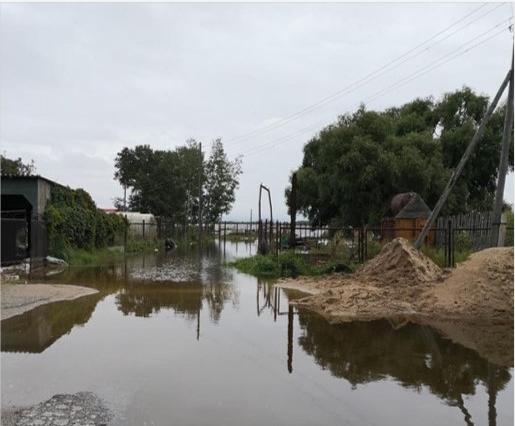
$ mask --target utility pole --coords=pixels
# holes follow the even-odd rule
[[[199,170],[198,183],[199,197],[198,220],[198,240],[200,245],[202,235],[202,204],[203,200],[202,187],[203,162],[202,153],[202,144],[203,143],[199,142]]]
[[[290,217],[290,225],[289,244],[288,242],[289,248],[294,248],[296,241],[296,225],[297,203],[297,176],[295,172],[293,172],[291,180],[291,190],[289,199]]]
[[[508,97],[505,114],[502,144],[498,173],[498,179],[493,208],[493,223],[491,246],[497,246],[498,244],[503,202],[504,191],[509,158],[512,139],[513,118],[514,108],[513,65],[513,55],[512,57],[511,80],[510,78]]]
[[[481,122],[479,127],[471,140],[458,164],[439,199],[414,244],[415,248],[420,249],[429,231],[433,226],[441,210],[462,172],[466,163],[483,135],[486,125],[494,111],[501,96],[511,78],[512,71],[510,70],[503,81],[497,93],[491,103]]]

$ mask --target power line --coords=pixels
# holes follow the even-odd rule
[[[429,67],[424,67],[409,75],[401,79],[395,83],[377,92],[363,102],[370,102],[398,87],[404,85],[425,74],[465,54],[471,50],[479,46],[505,32],[505,30],[511,27],[511,25],[502,29],[489,37],[461,51],[467,45],[497,28],[504,23],[512,19],[511,17],[502,21],[493,27],[470,40],[462,45],[457,49],[443,56],[430,64]],[[287,135],[280,139],[274,140],[262,145],[257,146],[245,153],[247,156],[251,156],[287,142],[295,137],[299,133],[305,133],[318,124],[315,123],[309,126],[291,134]],[[441,61],[450,56],[450,58],[442,62]]]
[[[269,125],[228,140],[229,143],[226,146],[234,145],[238,141],[251,137],[263,132],[267,132],[283,125],[309,112],[334,100],[350,91],[350,89],[357,85],[358,87],[376,78],[385,72],[389,72],[408,60],[431,48],[430,46],[412,57],[405,60],[386,71],[387,68],[399,61],[418,49],[432,41],[450,29],[468,18],[487,5],[487,3],[483,3],[464,16],[416,46],[410,49],[401,55],[375,70],[364,77],[350,84],[344,88],[330,95],[323,98],[317,102],[298,111],[288,116],[283,119]],[[437,44],[446,39],[470,25],[470,24],[487,15],[502,6],[507,5],[504,3],[496,6],[463,26],[449,35],[440,40],[436,41],[433,45]]]

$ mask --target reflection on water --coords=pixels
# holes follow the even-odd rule
[[[381,321],[330,325],[319,316],[295,309],[287,301],[300,295],[296,292],[277,288],[273,284],[238,273],[223,264],[237,255],[246,255],[251,248],[228,242],[225,248],[216,244],[203,248],[130,258],[124,263],[102,267],[72,268],[51,281],[79,283],[97,288],[100,293],[73,301],[54,303],[2,322],[2,403],[20,405],[41,401],[56,393],[89,390],[99,393],[110,403],[122,405],[120,424],[263,424],[414,424],[412,417],[403,415],[407,405],[417,417],[416,424],[483,424],[507,424],[513,421],[513,383],[511,369],[494,364],[472,350],[446,339],[430,327],[412,324],[402,325]],[[63,371],[57,380],[51,373]]]
[[[346,380],[356,389],[361,385],[391,377],[404,387],[418,391],[424,386],[448,404],[459,408],[462,412],[466,423],[471,422],[471,416],[464,404],[464,395],[474,395],[479,384],[488,388],[490,425],[495,417],[495,401],[497,393],[505,389],[511,378],[510,370],[497,366],[480,357],[477,353],[443,338],[427,326],[408,324],[399,329],[394,329],[388,321],[356,322],[330,327],[325,320],[314,315],[300,313],[299,322],[302,332],[299,342],[302,349],[313,357],[317,364],[328,370],[335,376]]]
[[[100,297],[98,293],[84,297],[80,300],[52,303],[38,307],[24,314],[1,321],[1,352],[19,352],[40,353],[62,336],[70,332],[74,326],[85,324],[89,320]]]

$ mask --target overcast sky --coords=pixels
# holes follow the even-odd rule
[[[247,219],[251,208],[256,212],[259,182],[271,187],[274,208],[281,219],[287,217],[283,194],[291,171],[301,163],[303,144],[319,129],[364,102],[371,109],[382,109],[432,94],[437,99],[445,92],[468,86],[481,93],[493,96],[505,75],[511,62],[512,35],[507,28],[513,7],[509,4],[456,4],[128,4],[0,4],[0,141],[3,154],[36,161],[37,173],[71,187],[82,187],[91,193],[99,207],[111,207],[113,198],[123,195],[121,188],[113,179],[113,159],[121,147],[148,144],[155,148],[173,148],[192,136],[208,147],[213,139],[221,137],[231,158],[243,153],[243,174],[234,209],[228,218]],[[367,76],[470,13],[470,16],[397,62],[395,68],[324,105],[281,126],[243,138],[238,137],[281,120]],[[420,70],[427,69],[441,57],[451,58],[471,47],[470,51],[398,87],[373,95]],[[513,201],[513,175],[509,176],[505,198]],[[496,36],[477,46],[490,36]]]

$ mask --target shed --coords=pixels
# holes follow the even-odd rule
[[[20,176],[3,175],[1,179],[1,261],[2,265],[20,261],[28,257],[35,260],[45,258],[47,254],[47,235],[43,217],[46,206],[51,196],[52,187],[61,185],[39,175]]]
[[[390,212],[393,217],[388,217],[382,220],[382,234],[383,238],[391,239],[399,237],[405,238],[408,240],[414,240],[418,235],[424,226],[431,213],[431,209],[427,205],[420,195],[414,192],[396,194],[392,199],[390,205]],[[427,235],[426,243],[430,244],[434,244],[435,234],[434,230]]]

